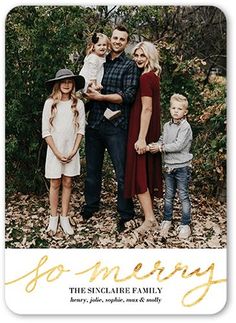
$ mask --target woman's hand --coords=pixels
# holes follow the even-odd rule
[[[147,147],[146,140],[144,139],[138,139],[134,145],[134,147],[137,153],[140,154],[144,154],[146,151],[146,145]]]

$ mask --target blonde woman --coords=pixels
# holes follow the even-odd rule
[[[159,64],[159,54],[156,48],[152,43],[145,41],[137,44],[133,50],[133,58],[141,72],[139,89],[130,115],[127,151],[125,179],[125,198],[137,196],[143,210],[145,219],[143,224],[136,231],[142,234],[158,225],[153,211],[153,204],[154,196],[162,198],[161,154],[154,155],[146,151],[147,144],[157,141],[160,135],[160,78],[161,68]]]
[[[64,233],[70,235],[74,233],[69,221],[68,214],[72,183],[72,177],[80,174],[80,159],[78,149],[84,133],[85,123],[84,103],[76,97],[75,92],[84,87],[84,78],[73,74],[73,72],[67,69],[60,69],[56,74],[55,78],[47,81],[46,83],[52,92],[50,97],[45,101],[42,118],[42,136],[48,144],[45,168],[45,177],[50,179],[50,190],[49,194],[50,206],[50,216],[48,230],[55,234],[58,226],[58,216],[57,212],[60,186],[62,185],[62,212],[60,218],[60,223]]]

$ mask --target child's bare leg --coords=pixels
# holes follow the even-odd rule
[[[62,181],[62,214],[60,218],[60,223],[65,234],[69,234],[70,235],[74,233],[74,231],[70,224],[68,216],[69,206],[71,194],[72,184],[72,178],[67,176],[63,176]]]
[[[72,178],[67,176],[63,176],[62,181],[62,214],[63,216],[67,216],[69,210],[69,206],[71,194],[72,186]]]
[[[50,182],[50,190],[49,194],[50,206],[50,210],[51,216],[50,214],[49,224],[47,230],[48,231],[53,232],[51,233],[56,234],[57,229],[58,225],[58,218],[57,211],[58,205],[59,193],[61,181],[60,177],[59,179],[51,179]]]
[[[50,193],[49,191],[50,208],[51,216],[57,216],[58,202],[59,197],[59,193],[61,182],[61,178],[57,178],[59,179],[51,179],[50,182]]]

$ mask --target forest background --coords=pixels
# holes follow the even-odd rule
[[[226,18],[218,8],[210,6],[39,6],[21,6],[13,9],[8,15],[6,21],[6,189],[7,211],[10,229],[8,232],[9,246],[20,244],[20,246],[34,242],[33,246],[48,246],[48,241],[29,239],[19,230],[13,231],[12,226],[15,222],[23,221],[18,214],[26,212],[29,217],[34,212],[44,213],[48,184],[44,177],[44,169],[46,145],[41,136],[41,119],[43,104],[48,95],[45,85],[45,80],[52,78],[59,68],[66,67],[78,73],[83,63],[87,39],[96,31],[101,31],[110,36],[114,25],[123,24],[130,30],[131,42],[128,48],[128,53],[137,41],[146,40],[153,42],[160,51],[162,71],[161,82],[162,125],[169,117],[169,98],[175,92],[187,95],[190,105],[188,119],[192,126],[194,137],[192,151],[194,155],[191,191],[197,207],[209,209],[209,200],[220,210],[221,217],[226,198]],[[115,191],[115,178],[109,158],[106,156],[103,169],[105,190],[104,201]],[[83,165],[82,175],[75,180],[75,192],[80,193],[81,197],[74,200],[79,204],[83,199],[83,179],[85,172],[85,160],[83,144],[80,151]],[[19,210],[19,205],[30,205],[32,209],[25,211]],[[18,218],[14,218],[17,208]],[[213,237],[208,232],[209,240]],[[75,210],[80,207],[75,205]]]

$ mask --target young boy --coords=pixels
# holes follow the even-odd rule
[[[177,188],[182,207],[182,213],[181,224],[179,228],[179,239],[187,239],[191,233],[190,227],[191,219],[191,208],[188,189],[191,173],[191,162],[193,155],[189,152],[190,150],[192,139],[192,131],[190,125],[186,120],[186,116],[188,112],[188,103],[187,98],[179,94],[175,94],[171,96],[170,103],[170,112],[172,120],[164,124],[163,133],[158,142],[156,143],[149,144],[147,149],[152,153],[163,152],[165,168],[165,191],[164,214],[164,218],[161,224],[161,229],[160,234],[162,237],[166,237],[171,226],[171,222],[173,213],[173,204],[176,192]]]

